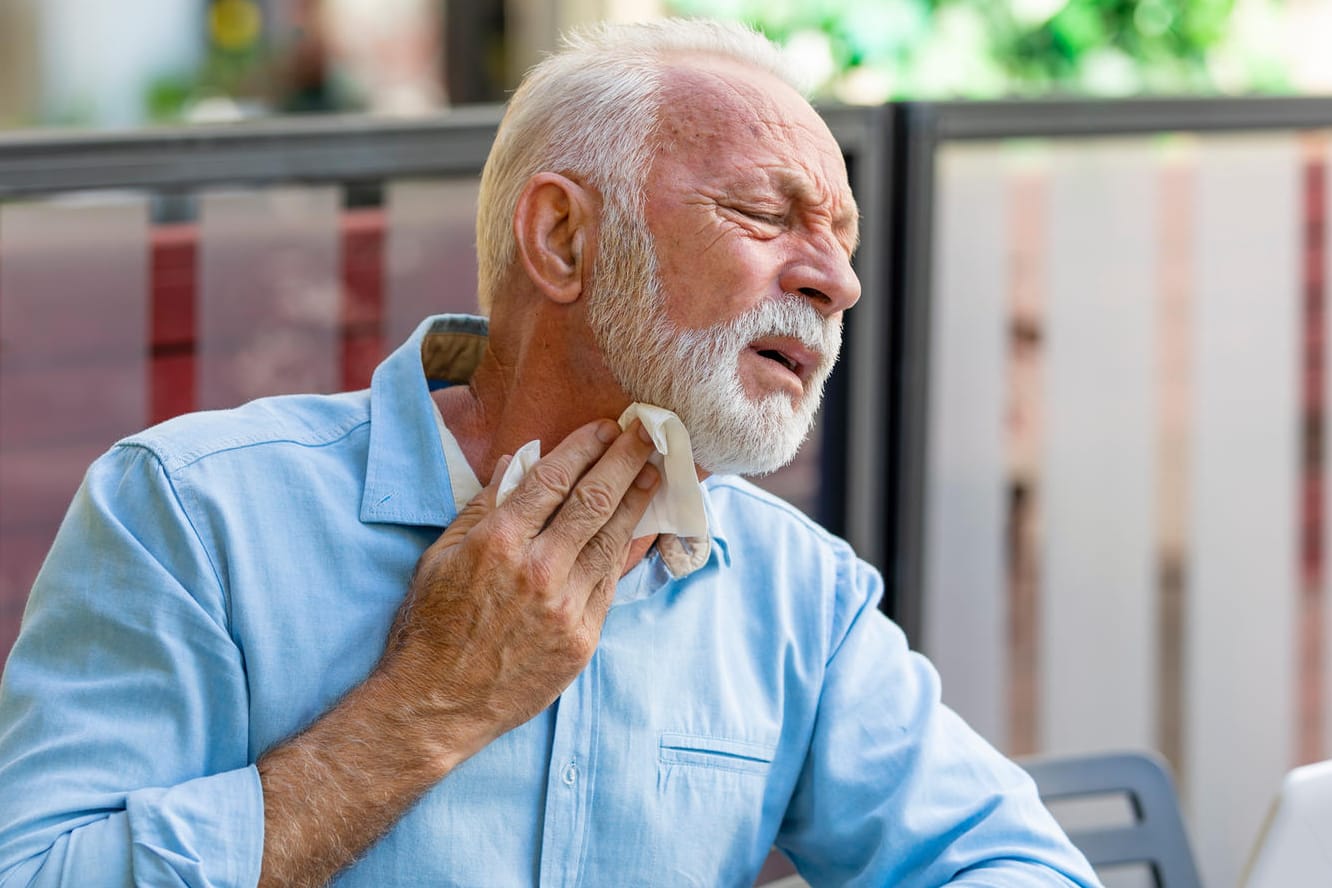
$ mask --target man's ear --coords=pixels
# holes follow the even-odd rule
[[[598,202],[593,192],[575,181],[556,173],[542,172],[530,177],[518,199],[514,219],[514,232],[519,258],[530,280],[545,295],[554,301],[567,304],[576,301],[582,294],[586,249],[591,240]]]

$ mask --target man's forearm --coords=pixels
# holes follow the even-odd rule
[[[265,808],[261,886],[320,886],[385,834],[420,796],[466,758],[548,707],[587,664],[594,652],[636,525],[660,480],[647,461],[652,439],[640,427],[626,435],[613,422],[601,421],[578,429],[532,470],[501,508],[495,505],[500,472],[423,554],[386,643],[384,656],[366,681],[302,733],[263,754],[258,763]]]
[[[260,886],[322,886],[384,835],[411,805],[479,746],[427,729],[427,723],[403,705],[402,687],[388,672],[376,672],[306,730],[266,752],[257,763],[263,788],[265,832]],[[439,720],[430,720],[431,729],[439,731]]]

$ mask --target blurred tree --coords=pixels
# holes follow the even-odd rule
[[[1282,0],[805,0],[671,0],[673,13],[735,19],[750,23],[789,49],[794,63],[808,74],[815,92],[848,101],[877,102],[892,98],[993,97],[1004,95],[1065,94],[1116,95],[1189,92],[1273,92],[1289,87],[1283,66],[1268,37],[1281,11]]]
[[[209,0],[204,26],[205,52],[202,63],[195,69],[165,73],[153,79],[149,85],[144,99],[150,119],[160,122],[178,120],[187,116],[227,119],[257,112],[272,89],[272,73],[269,69],[268,32],[263,10],[255,0]]]
[[[32,2],[6,2],[0,0],[0,129],[27,123],[35,116],[37,101],[37,53],[35,47],[37,32],[37,15]]]
[[[505,50],[506,12],[503,0],[470,0],[470,2],[453,2],[445,5],[444,46],[445,77],[449,102],[453,104],[480,102],[502,102],[506,96],[506,61]]]

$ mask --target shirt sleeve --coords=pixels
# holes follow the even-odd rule
[[[1100,884],[1083,856],[1071,844],[1040,801],[1034,785],[1025,772],[996,751],[941,702],[937,674],[924,658],[909,650],[903,633],[876,609],[883,583],[875,570],[847,553],[839,577],[826,674],[808,755],[777,842],[813,886],[987,886],[1094,886]]]
[[[262,788],[248,751],[247,689],[242,653],[229,634],[223,585],[158,457],[141,447],[122,444],[93,464],[77,494],[32,591],[19,636],[0,682],[0,886],[182,886],[226,888],[257,885],[263,844]]]

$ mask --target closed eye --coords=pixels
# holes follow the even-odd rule
[[[772,225],[782,225],[785,221],[785,217],[756,211],[740,210],[741,214],[752,220],[765,224]]]
[[[785,223],[785,215],[768,212],[756,208],[730,205],[725,208],[750,221],[771,226],[779,226]]]

